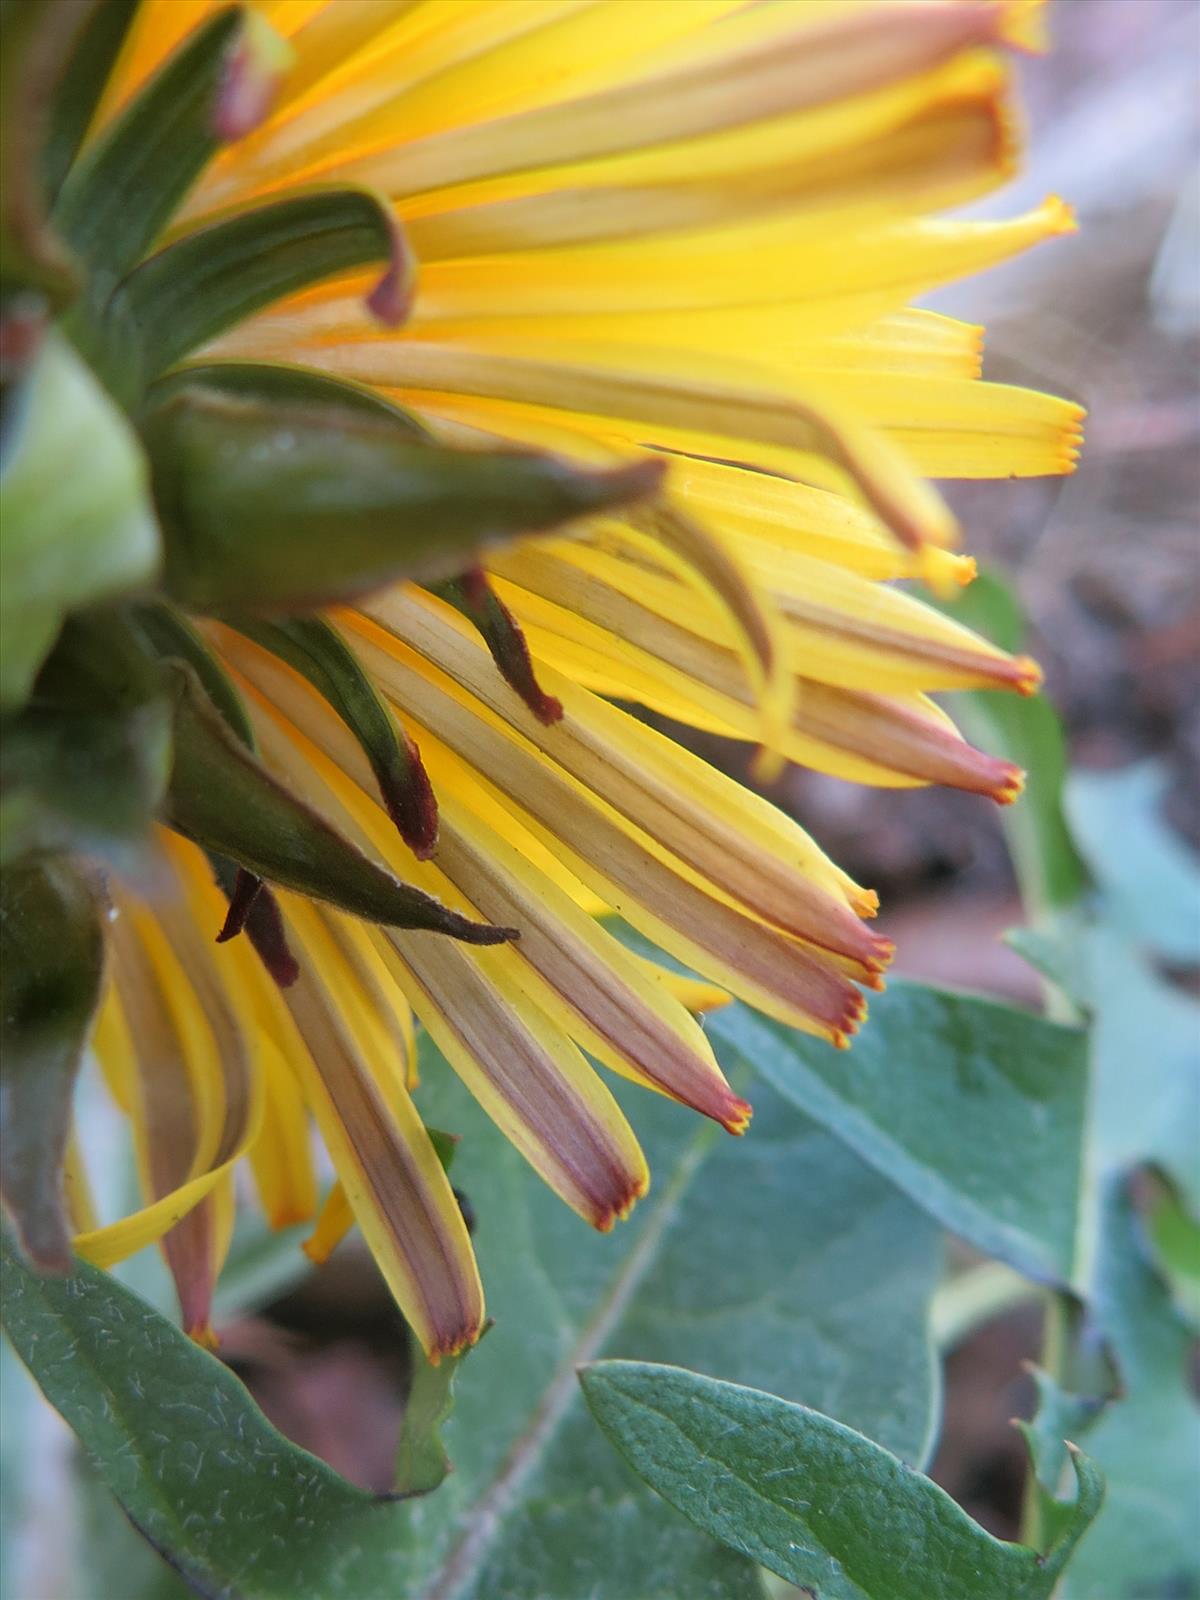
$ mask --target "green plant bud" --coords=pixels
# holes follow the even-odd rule
[[[72,1094],[78,1066],[101,991],[103,948],[101,921],[93,890],[73,866],[61,858],[22,862],[0,872],[0,1193],[11,1213],[27,1255],[41,1269],[68,1272],[71,1264],[70,1237],[63,1204],[61,1171],[70,1124]]]
[[[192,364],[158,380],[149,393],[147,411],[155,410],[173,398],[197,387],[246,402],[255,402],[264,407],[289,407],[297,405],[333,406],[360,417],[388,425],[412,440],[433,443],[434,437],[418,419],[368,386],[333,377],[304,366],[243,361],[223,361]]]
[[[122,392],[132,392],[190,352],[270,303],[346,270],[383,260],[388,268],[367,297],[368,306],[384,321],[396,324],[407,311],[415,278],[415,263],[391,205],[383,198],[364,190],[342,189],[307,194],[253,210],[193,232],[150,257],[121,284],[104,312],[106,368],[121,365],[127,374],[117,379]]]
[[[159,565],[159,535],[147,492],[145,459],[127,422],[66,341],[51,333],[17,398],[20,413],[9,421],[4,462],[0,478],[0,710],[9,711],[22,705],[67,613],[135,589],[153,580]]]
[[[414,440],[391,422],[339,404],[269,405],[198,387],[180,389],[144,419],[143,430],[164,537],[166,587],[173,598],[194,611],[300,612],[347,599],[400,578],[439,578],[461,570],[481,547],[497,540],[549,527],[646,496],[662,478],[659,464],[651,461],[606,471],[579,468],[550,455],[513,451],[470,451]]]
[[[170,661],[176,696],[174,764],[166,812],[170,825],[209,851],[228,858],[256,875],[378,923],[444,933],[471,943],[495,944],[517,936],[513,930],[473,922],[412,886],[402,883],[366,857],[273,776],[237,740],[208,699],[190,667]]]

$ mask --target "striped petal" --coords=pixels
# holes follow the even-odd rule
[[[298,896],[281,896],[289,925],[308,955],[299,980],[276,999],[283,1012],[276,1025],[293,1034],[293,1057],[302,1071],[304,1091],[355,1218],[388,1285],[431,1360],[457,1351],[476,1340],[483,1324],[483,1295],[467,1232],[450,1185],[399,1074],[389,1074],[382,1083],[359,1019],[343,1010],[337,983],[344,970],[317,916]]]
[[[391,969],[414,1012],[486,1111],[552,1187],[593,1225],[603,1230],[626,1214],[648,1183],[645,1161],[619,1108],[573,1044],[524,999],[508,962],[443,962],[429,940],[408,938],[397,929],[384,932],[397,958]],[[385,851],[391,846],[385,834],[371,834],[362,824],[373,803],[291,725],[284,728],[277,710],[271,719],[256,723],[263,746],[277,766],[369,848]],[[465,899],[450,879],[431,864],[418,864],[419,876],[462,904]]]
[[[468,803],[479,788],[503,794],[505,806],[605,902],[651,939],[689,966],[784,1020],[842,1043],[866,1010],[861,995],[836,966],[829,966],[809,948],[713,895],[647,834],[629,824],[494,719],[480,703],[465,695],[391,635],[355,622],[358,646],[398,710],[421,723],[424,754],[435,782],[462,792]],[[312,726],[312,707],[297,679],[270,659],[230,639],[226,644],[235,665],[299,726]],[[887,952],[871,945],[872,968],[859,961],[854,969],[866,979]]]
[[[105,1265],[159,1238],[176,1285],[186,1330],[204,1343],[212,1343],[211,1300],[232,1230],[232,1166],[254,1144],[264,1112],[262,1083],[251,1035],[202,936],[195,888],[174,874],[154,914],[127,901],[114,924],[116,992],[108,1001],[113,1016],[97,1040],[102,1056],[115,1031],[118,1051],[133,1070],[127,1080],[139,1167],[148,1206],[122,1222],[79,1235],[74,1246],[83,1257]]]

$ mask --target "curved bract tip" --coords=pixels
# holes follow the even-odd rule
[[[292,60],[292,48],[258,12],[246,11],[239,37],[227,60],[212,108],[211,125],[213,135],[223,143],[232,143],[244,138],[262,124],[270,114],[277,89]]]

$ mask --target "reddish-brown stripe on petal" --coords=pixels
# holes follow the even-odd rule
[[[1017,799],[1023,787],[1023,774],[1012,762],[986,754],[970,744],[931,710],[924,714],[915,702],[882,696],[830,689],[826,685],[806,684],[795,724],[797,728],[832,745],[919,780],[986,795],[1004,805]]]
[[[138,1087],[134,1119],[140,1166],[148,1201],[166,1196],[193,1177],[201,1133],[186,1048],[167,1003],[159,976],[135,927],[131,912],[119,914],[112,926],[115,981],[125,1014],[130,1020]],[[219,1268],[215,1200],[209,1195],[176,1221],[161,1239],[162,1252],[175,1284],[184,1331],[210,1349],[215,1343],[211,1326],[212,1300]],[[216,1165],[220,1157],[215,1152],[208,1165]],[[236,1075],[237,1060],[229,1064]]]
[[[338,1015],[336,1000],[325,991],[319,975],[307,972],[286,994],[286,1003],[312,1060],[311,1099],[354,1211],[372,1251],[408,1319],[418,1331],[432,1361],[456,1352],[477,1339],[483,1320],[482,1293],[461,1214],[432,1148],[418,1152],[417,1145],[428,1140],[414,1111],[405,1106],[407,1126],[403,1126],[351,1042]]]
[[[510,866],[472,843],[454,823],[448,825],[440,866],[487,916],[489,907],[505,907],[505,916],[520,924],[522,936],[517,952],[574,1011],[581,1022],[657,1089],[736,1133],[744,1131],[752,1115],[750,1106],[733,1092],[715,1064],[693,1049],[623,981],[621,966],[627,955],[602,929],[591,928],[591,941],[579,936],[573,923],[584,916],[550,885],[526,890]]]
[[[479,962],[434,949],[432,942],[389,929],[388,936],[414,979],[413,1006],[429,1032],[488,1113],[557,1192],[602,1232],[624,1217],[649,1185],[645,1163],[625,1120],[605,1090],[590,1098],[603,1106],[603,1120],[581,1094],[579,1082],[569,1081],[549,1051],[535,1015],[521,1016],[486,979]],[[556,1054],[573,1060],[579,1054],[564,1038]],[[577,1058],[589,1088],[600,1087],[581,1057]]]
[[[481,667],[486,660],[468,639],[450,630],[445,613],[435,614],[430,604],[394,593],[367,608],[385,627],[462,686],[635,827],[658,842],[722,894],[788,934],[858,960],[866,970],[880,970],[887,962],[886,947],[849,907],[784,856],[783,850],[767,851],[719,818],[703,798],[686,790],[686,775],[690,765],[701,779],[700,763],[630,717],[580,692],[579,711],[553,728],[543,728],[495,695]],[[565,698],[569,684],[554,684]]]
[[[357,644],[371,664],[381,688],[431,735],[425,750],[430,761],[446,745],[465,761],[479,783],[505,793],[517,819],[539,836],[575,875],[644,934],[692,967],[786,1022],[829,1034],[845,1030],[862,998],[851,982],[803,945],[706,892],[651,851],[549,763],[535,755],[518,736],[504,733],[486,715],[435,682],[436,669],[418,669],[406,648],[363,621]],[[337,720],[319,715],[320,702],[299,677],[274,658],[231,635],[226,646],[249,691],[280,710],[294,728],[309,727],[344,771],[354,771]]]

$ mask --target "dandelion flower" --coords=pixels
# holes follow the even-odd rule
[[[1040,7],[1025,0],[688,0],[261,0],[248,20],[203,0],[141,0],[53,217],[93,268],[102,337],[75,337],[119,394],[138,358],[155,368],[132,409],[153,464],[169,599],[144,624],[181,678],[175,773],[152,872],[110,880],[109,968],[94,1050],[133,1129],[147,1204],[116,1224],[89,1219],[78,1149],[65,1162],[78,1252],[101,1265],[161,1239],[191,1332],[207,1338],[212,1291],[231,1234],[234,1167],[245,1157],[271,1223],[289,1225],[317,1213],[310,1118],[338,1174],[309,1246],[318,1259],[356,1222],[407,1318],[433,1360],[476,1339],[485,1310],[467,1227],[415,1103],[414,1017],[530,1166],[589,1224],[607,1230],[648,1188],[647,1164],[603,1074],[617,1072],[741,1133],[751,1110],[727,1083],[694,1013],[731,996],[841,1047],[852,1037],[892,952],[869,924],[877,905],[791,820],[623,706],[751,744],[766,772],[787,760],[869,785],[942,784],[1011,802],[1021,774],[968,744],[929,695],[964,687],[1033,692],[1039,673],[893,584],[969,582],[953,519],[928,480],[1065,474],[1074,464],[1082,413],[1067,402],[981,379],[982,331],[910,302],[1072,227],[1059,200],[1007,221],[947,220],[942,214],[1003,184],[1018,159],[1005,50],[1036,47]],[[497,477],[475,545],[431,546],[399,582],[372,567],[377,454],[396,438],[400,496],[423,451],[453,446],[466,474],[513,461],[538,463],[541,512]],[[212,145],[137,232],[114,211],[117,267],[102,257],[97,172],[132,215],[175,158],[172,131],[197,83],[213,90]],[[685,980],[631,952],[608,928],[612,912],[698,977]],[[289,519],[301,474],[339,487],[312,513],[319,537]],[[357,205],[385,241],[346,267]],[[370,865],[372,890],[326,854],[330,839]],[[234,322],[208,307],[253,282]],[[199,52],[219,48],[219,71],[202,77]]]

